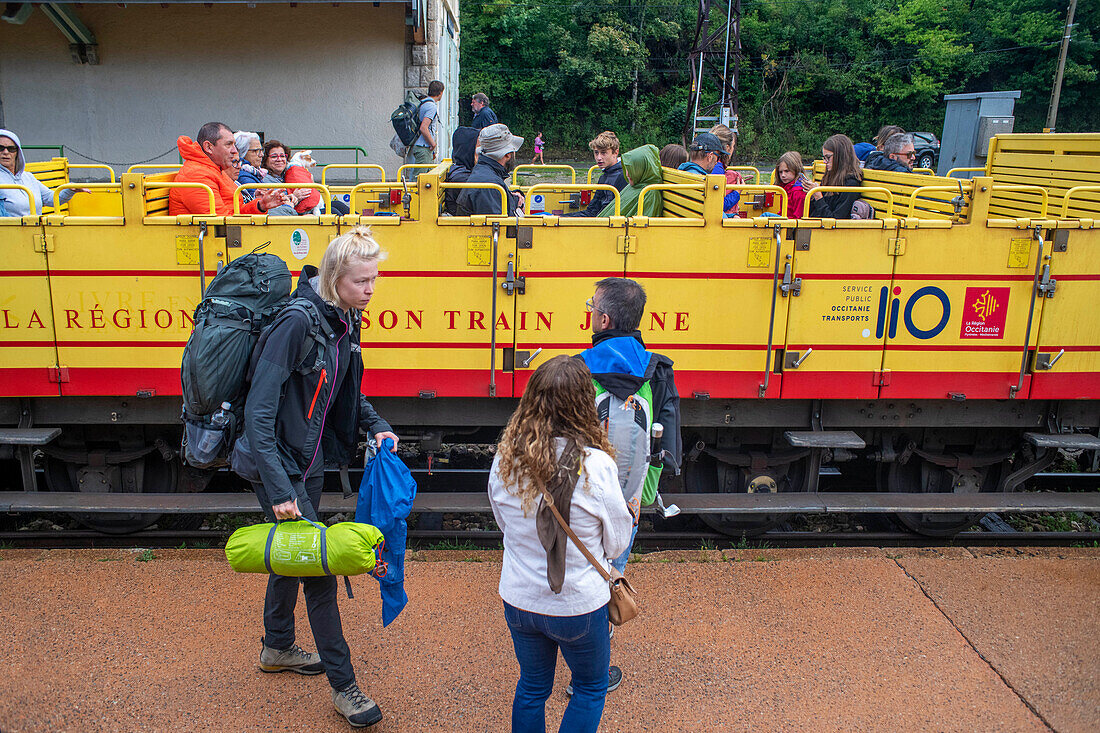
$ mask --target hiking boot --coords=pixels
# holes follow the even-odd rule
[[[616,666],[610,666],[609,671],[609,679],[607,692],[613,691],[619,687],[622,681],[623,675],[622,670]],[[566,693],[568,696],[572,696],[574,691],[573,688],[572,679],[566,688]]]
[[[279,650],[273,649],[263,644],[260,656],[260,668],[263,672],[274,673],[285,671],[293,671],[303,675],[316,675],[324,672],[324,666],[318,654],[306,652],[296,644],[285,650]]]
[[[382,720],[382,714],[378,705],[361,691],[355,682],[341,690],[333,690],[333,701],[337,711],[345,717],[351,726],[357,728],[370,726]]]

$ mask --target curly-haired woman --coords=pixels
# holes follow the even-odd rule
[[[619,668],[610,668],[607,604],[611,595],[606,581],[566,536],[543,498],[541,489],[550,490],[563,452],[574,445],[580,449],[576,484],[555,490],[554,503],[588,550],[607,564],[628,547],[633,522],[620,489],[612,449],[595,411],[595,390],[590,373],[582,360],[558,355],[535,371],[500,441],[487,488],[496,521],[504,534],[504,558],[499,590],[521,672],[512,707],[512,731],[545,731],[545,702],[552,690],[558,648],[572,672],[573,694],[561,721],[560,731],[597,731],[607,693],[622,681]]]

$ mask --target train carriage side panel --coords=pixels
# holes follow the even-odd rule
[[[38,216],[21,218],[9,217],[0,218],[0,248],[4,254],[3,293],[0,297],[0,388],[0,397],[59,396],[61,374],[58,370],[53,313],[48,275],[47,251],[52,244],[38,223]]]

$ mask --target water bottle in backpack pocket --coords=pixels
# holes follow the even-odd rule
[[[223,402],[219,410],[213,413],[208,420],[201,421],[185,420],[184,451],[187,463],[198,468],[208,468],[217,465],[231,439],[233,428],[233,416],[230,402]]]

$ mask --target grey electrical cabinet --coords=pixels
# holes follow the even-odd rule
[[[985,164],[990,139],[996,135],[1012,132],[1014,123],[1014,102],[1021,97],[1019,90],[946,95],[944,99],[947,104],[937,174],[944,177],[951,168],[979,167]]]

